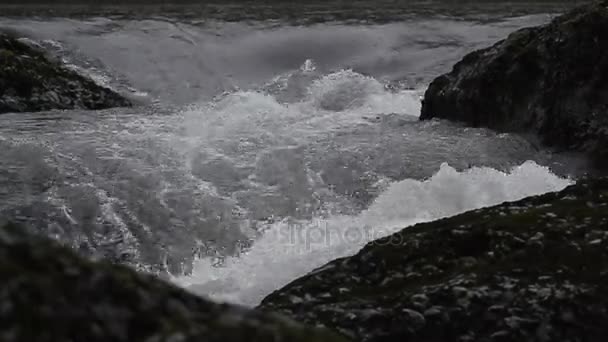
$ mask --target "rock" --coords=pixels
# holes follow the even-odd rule
[[[608,74],[608,0],[603,0],[576,9],[555,19],[547,25],[519,30],[491,47],[474,52],[466,56],[447,74],[440,76],[432,82],[425,94],[420,119],[443,118],[462,122],[477,127],[488,127],[499,131],[529,133],[537,135],[544,144],[559,150],[587,152],[597,166],[603,168],[608,167]]]
[[[193,295],[151,276],[139,274],[125,267],[85,260],[66,248],[57,245],[44,238],[30,234],[22,227],[10,224],[0,229],[0,320],[0,340],[8,342],[15,341],[219,341],[344,341],[345,339],[322,329],[308,328],[273,313],[265,313],[226,304],[217,304]]]
[[[382,239],[369,243],[356,255],[333,261],[266,297],[260,305],[261,309],[278,311],[307,324],[329,327],[361,341],[604,341],[608,331],[608,240],[599,238],[608,235],[608,178],[582,180],[562,191],[477,210],[434,222],[419,224]],[[306,306],[289,300],[307,297]],[[403,274],[417,274],[416,278],[399,276]],[[345,291],[331,291],[338,286]],[[321,295],[330,292],[331,297]]]
[[[0,32],[0,113],[15,112],[27,112],[57,109],[102,109],[114,107],[122,107],[131,105],[130,101],[109,89],[103,87],[56,62],[52,61],[36,48],[17,40],[6,34]]]

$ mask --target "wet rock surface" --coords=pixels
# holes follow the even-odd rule
[[[14,38],[7,34],[0,32],[0,113],[15,112],[28,112],[58,109],[102,109],[114,107],[122,107],[131,105],[130,101],[109,89],[105,88],[50,59],[37,49]]]
[[[340,337],[321,329],[307,328],[276,314],[263,313],[235,306],[212,303],[152,277],[139,274],[127,268],[108,264],[91,262],[76,255],[68,249],[57,245],[44,238],[29,234],[21,227],[10,224],[0,228],[0,311],[0,340],[5,341],[293,341],[345,341]]]
[[[360,341],[603,341],[608,334],[608,247],[608,179],[580,180],[562,191],[477,210],[434,222],[420,224],[369,244],[356,255],[333,261],[268,296],[261,304],[261,308],[278,311],[309,324],[328,327]]]
[[[519,30],[491,47],[471,53],[456,64],[451,72],[435,79],[426,92],[420,119],[442,118],[458,121],[477,127],[486,127],[502,131],[530,133],[537,134],[546,145],[562,150],[582,151],[589,154],[598,167],[606,168],[608,130],[608,1],[603,0],[576,9],[555,19],[547,25]]]

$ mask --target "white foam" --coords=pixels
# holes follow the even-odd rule
[[[311,59],[307,59],[302,65],[300,68],[300,71],[307,73],[309,73],[313,72],[317,70],[317,68],[313,60]]]
[[[437,219],[473,209],[519,199],[524,197],[562,189],[572,182],[567,179],[562,179],[533,162],[527,162],[507,173],[488,168],[474,168],[460,173],[445,163],[431,179],[423,181],[409,179],[391,184],[374,202],[367,210],[356,216],[336,216],[303,222],[283,221],[267,227],[265,234],[257,240],[251,250],[237,257],[229,258],[222,267],[214,267],[211,260],[204,259],[196,261],[192,275],[173,279],[176,283],[198,294],[211,297],[215,300],[233,302],[252,306],[257,304],[263,297],[294,279],[334,259],[354,253],[367,242],[392,233],[412,224]]]
[[[309,89],[311,103],[316,107],[324,110],[341,112],[349,110],[358,115],[390,114],[394,113],[417,116],[419,114],[421,105],[418,91],[405,90],[397,92],[392,92],[386,89],[382,83],[374,78],[357,73],[349,69],[346,69],[327,75],[313,83]]]
[[[315,136],[322,135],[338,128],[370,123],[363,118],[371,115],[388,114],[395,114],[407,116],[417,116],[420,110],[420,91],[413,90],[391,91],[376,79],[359,74],[351,70],[342,70],[314,80],[309,86],[306,97],[295,103],[282,103],[273,95],[263,91],[239,90],[225,94],[211,102],[192,105],[182,112],[186,137],[191,140],[191,145],[198,149],[202,144],[207,148],[213,148],[216,143],[220,144],[227,141],[263,141],[263,147],[284,146],[308,142]],[[304,72],[314,72],[314,61],[306,60],[300,69]],[[280,87],[287,87],[288,80],[274,79],[270,84],[281,83]],[[292,77],[291,73],[283,77]]]

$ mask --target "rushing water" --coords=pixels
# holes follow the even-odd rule
[[[445,71],[467,52],[500,39],[516,28],[547,22],[553,12],[534,9],[535,14],[492,14],[474,18],[410,13],[398,21],[360,23],[317,20],[310,25],[273,20],[235,21],[156,15],[137,17],[97,14],[86,16],[36,16],[0,18],[0,25],[47,49],[77,70],[139,102],[139,107],[91,112],[81,110],[0,115],[0,210],[3,219],[20,221],[90,256],[101,257],[166,276],[198,293],[253,306],[270,291],[330,260],[353,253],[366,242],[409,225],[481,207],[565,187],[579,171],[577,160],[540,149],[523,137],[464,127],[442,121],[419,122],[420,97],[432,78]]]

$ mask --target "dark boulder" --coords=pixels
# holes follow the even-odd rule
[[[130,101],[109,89],[105,88],[52,60],[39,50],[6,34],[0,33],[0,113],[15,112],[27,112],[57,109],[102,109],[114,107],[122,107],[131,105]]]
[[[309,324],[329,327],[362,341],[511,341],[516,342],[539,341],[604,341],[608,335],[608,196],[608,178],[596,180],[584,180],[562,191],[477,210],[434,222],[420,224],[369,244],[355,255],[334,261],[278,290],[263,300],[260,308],[278,311]]]
[[[587,152],[599,166],[607,166],[608,146],[608,1],[604,0],[576,9],[555,19],[547,25],[519,30],[491,47],[471,53],[456,64],[451,72],[435,79],[426,91],[422,108],[421,119],[441,118],[464,122],[469,125],[510,132],[534,133],[548,146],[563,150]]]
[[[217,304],[193,295],[151,276],[139,274],[125,267],[85,260],[66,248],[59,246],[44,238],[30,234],[21,227],[10,224],[0,229],[0,340],[8,342],[15,341],[213,341],[221,342],[238,341],[286,341],[290,342],[327,341],[344,341],[344,339],[324,330],[305,327],[276,314],[258,312],[250,309],[224,304]]]

